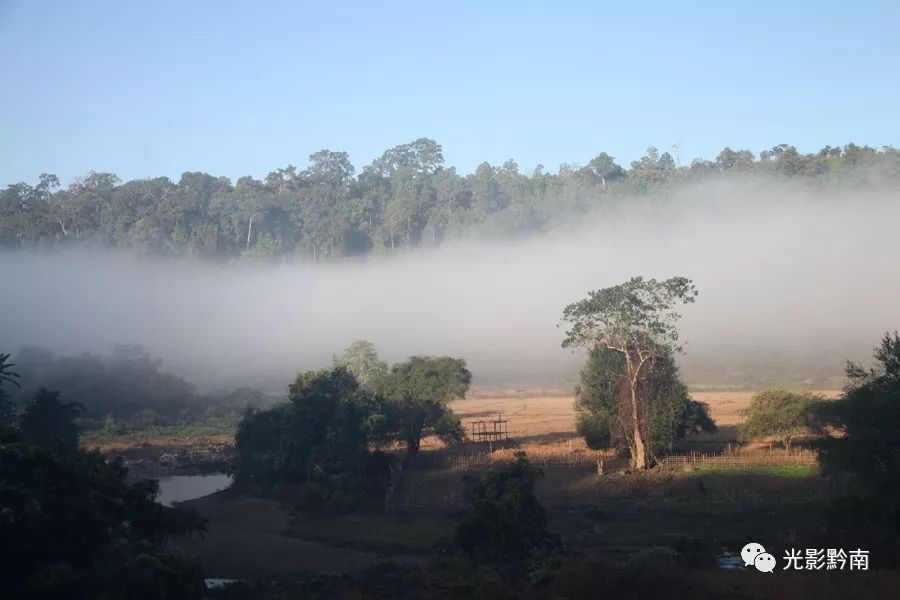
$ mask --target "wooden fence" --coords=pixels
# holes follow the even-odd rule
[[[777,465],[817,465],[817,453],[809,449],[801,448],[796,450],[779,450],[744,452],[729,452],[716,454],[700,453],[675,454],[663,457],[658,461],[663,465],[675,468],[686,468],[690,466],[711,466],[734,467]]]

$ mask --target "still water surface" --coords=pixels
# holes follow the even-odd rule
[[[157,500],[164,505],[171,507],[173,503],[202,497],[227,488],[232,482],[231,476],[224,474],[212,474],[208,475],[178,475],[159,478],[159,493]]]

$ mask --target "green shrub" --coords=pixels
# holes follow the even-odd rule
[[[758,437],[774,436],[786,447],[790,447],[792,439],[811,432],[814,424],[813,408],[823,401],[824,397],[807,392],[794,392],[782,389],[772,389],[762,391],[754,395],[749,406],[743,411],[744,421],[739,428],[739,440],[748,441]]]
[[[500,563],[522,561],[546,548],[557,546],[557,540],[549,533],[547,513],[534,493],[534,481],[543,474],[540,470],[530,464],[524,451],[517,451],[514,462],[494,467],[484,477],[466,476],[464,480],[466,488],[465,494],[470,508],[457,528],[456,539],[463,552],[479,561]]]

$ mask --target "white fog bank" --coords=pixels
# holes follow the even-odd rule
[[[693,278],[700,292],[696,304],[686,308],[682,327],[688,355],[680,360],[688,380],[698,383],[778,363],[802,367],[805,372],[839,373],[845,358],[865,361],[884,330],[900,328],[900,191],[886,190],[811,192],[791,185],[755,182],[708,185],[685,191],[663,203],[643,199],[600,215],[581,228],[516,242],[459,243],[397,257],[312,264],[214,266],[189,262],[139,260],[130,256],[77,251],[48,253],[0,252],[0,350],[13,353],[21,345],[44,345],[62,353],[108,352],[115,343],[139,343],[164,360],[166,366],[201,383],[231,385],[266,383],[280,390],[297,370],[324,366],[355,338],[371,339],[389,362],[419,353],[465,356],[478,383],[561,385],[571,381],[580,359],[560,347],[561,333],[557,326],[563,307],[593,289],[613,285],[635,275],[664,278],[677,274]]]

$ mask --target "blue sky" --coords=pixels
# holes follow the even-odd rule
[[[133,2],[0,0],[0,186],[22,180],[33,182],[42,171],[57,173],[65,183],[92,170],[114,172],[124,179],[164,175],[177,179],[182,171],[201,170],[233,178],[248,174],[258,177],[289,162],[303,167],[309,154],[323,148],[348,151],[358,170],[387,148],[425,135],[441,142],[447,163],[469,173],[482,160],[497,164],[514,157],[525,171],[540,163],[554,171],[561,162],[584,162],[604,150],[626,165],[651,145],[667,151],[678,140],[684,163],[696,156],[711,158],[725,145],[759,151],[784,142],[809,152],[826,144],[900,145],[899,2],[495,2]]]

